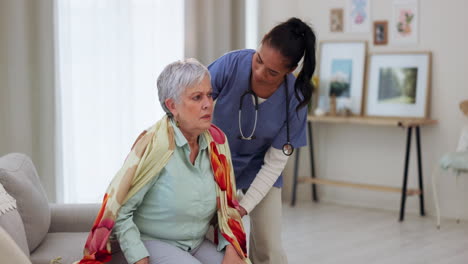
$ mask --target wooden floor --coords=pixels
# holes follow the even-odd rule
[[[407,214],[404,222],[398,222],[398,212],[371,209],[367,209],[329,204],[308,202],[297,203],[294,209],[287,204],[283,204],[283,242],[290,264],[316,263],[325,264],[352,263],[366,264],[370,263],[387,264],[403,263],[426,264],[430,263],[445,264],[457,264],[468,263],[468,222],[464,221],[457,224],[455,220],[442,219],[442,227],[438,231],[433,217],[423,217]]]

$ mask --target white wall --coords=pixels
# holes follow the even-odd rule
[[[258,24],[258,44],[263,37],[271,28],[293,16],[299,16],[299,5],[298,0],[290,0],[292,1],[284,0],[258,0]]]
[[[426,212],[429,214],[435,214],[431,183],[433,167],[443,153],[455,150],[462,123],[467,121],[458,108],[458,102],[468,98],[468,89],[465,78],[468,74],[468,36],[464,33],[468,27],[468,19],[465,14],[468,9],[468,0],[419,0],[420,26],[419,44],[411,46],[395,46],[391,44],[379,47],[373,47],[371,34],[353,33],[329,33],[329,12],[331,8],[346,7],[346,0],[309,0],[282,1],[276,0],[278,6],[268,1],[262,1],[259,10],[264,13],[260,15],[259,35],[263,35],[271,26],[290,16],[297,16],[309,22],[314,28],[319,40],[368,40],[368,52],[395,51],[431,51],[433,56],[432,71],[432,94],[430,111],[432,118],[438,120],[438,125],[423,127],[421,131]],[[378,127],[355,125],[333,125],[319,124],[314,127],[316,164],[318,177],[325,178],[394,186],[398,187],[402,185],[406,131],[395,127]],[[374,192],[365,190],[324,186],[319,186],[319,197],[323,201],[399,211],[400,194]],[[457,202],[461,200],[456,195],[454,178],[445,174],[439,184],[439,193],[443,216],[452,218],[459,216],[468,220],[468,208]],[[391,20],[392,0],[372,1],[371,14],[373,20]],[[417,185],[417,169],[415,147],[415,138],[413,134],[413,146],[411,156],[408,186],[414,189]],[[290,201],[290,195],[292,179],[292,162],[289,162],[283,196],[285,201]],[[298,185],[298,202],[310,201],[310,185]],[[309,175],[308,151],[303,150],[300,171],[300,175]],[[406,206],[407,212],[418,212],[418,197],[408,197]],[[468,179],[462,179],[461,184],[462,192],[468,193]]]

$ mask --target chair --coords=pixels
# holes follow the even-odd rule
[[[444,154],[440,160],[438,166],[434,170],[432,181],[434,197],[435,204],[437,217],[437,228],[440,229],[440,210],[438,200],[436,185],[436,179],[440,172],[439,168],[453,173],[455,177],[457,192],[458,193],[462,192],[459,189],[460,185],[458,183],[461,174],[468,174],[468,125],[465,125],[462,130],[458,145],[456,151]],[[460,102],[460,108],[464,115],[468,117],[468,100]],[[457,223],[460,221],[457,219]]]
[[[23,154],[13,153],[0,157],[0,229],[9,235],[13,239],[1,241],[5,243],[10,243],[14,241],[15,245],[10,244],[9,248],[21,249],[23,255],[29,259],[31,264],[70,263],[76,260],[81,259],[84,245],[89,231],[99,210],[100,204],[49,204],[36,170],[30,158]],[[28,263],[23,260],[16,260],[21,254],[6,256],[1,254],[0,263]]]

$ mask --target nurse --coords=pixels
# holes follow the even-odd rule
[[[251,225],[249,253],[254,264],[280,264],[288,263],[281,242],[281,189],[283,185],[282,172],[293,149],[306,145],[306,133],[307,105],[310,100],[313,88],[310,83],[316,64],[315,54],[316,38],[312,29],[298,18],[292,18],[275,27],[263,37],[261,44],[257,50],[239,50],[228,53],[219,58],[208,67],[212,77],[213,98],[217,100],[215,108],[213,123],[220,127],[228,137],[236,179],[237,188],[244,191],[245,195],[240,202],[239,210],[242,216],[249,213]],[[302,58],[303,60],[297,79],[292,73],[298,65]]]

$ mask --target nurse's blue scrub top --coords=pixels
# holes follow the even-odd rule
[[[252,60],[255,50],[239,50],[225,54],[208,66],[211,76],[211,82],[213,90],[213,98],[217,100],[214,111],[213,123],[222,129],[227,136],[231,151],[237,189],[248,189],[263,164],[265,154],[270,146],[280,150],[287,141],[286,124],[286,99],[285,90],[287,86],[290,101],[289,108],[289,114],[290,140],[295,149],[306,145],[306,129],[307,107],[302,108],[296,113],[296,108],[299,103],[294,94],[294,86],[295,78],[293,74],[288,74],[284,83],[264,102],[259,105],[257,124],[254,136],[257,138],[250,140],[242,140],[238,138],[240,134],[238,122],[240,97],[250,86],[250,78],[252,66]],[[250,135],[253,129],[255,120],[255,106],[250,94],[243,97],[242,116],[242,131],[245,137]],[[282,187],[284,182],[281,174],[274,184],[275,187]]]

